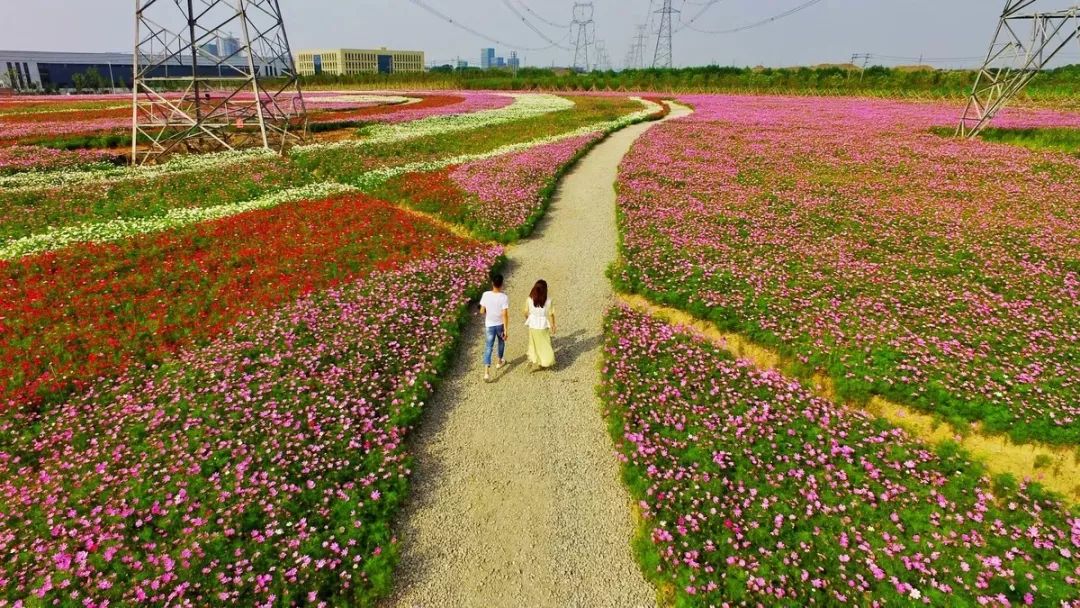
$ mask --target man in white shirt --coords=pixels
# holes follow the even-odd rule
[[[509,325],[509,298],[503,291],[504,276],[497,274],[492,277],[492,289],[484,293],[480,301],[480,312],[485,316],[486,336],[486,345],[484,355],[484,382],[491,382],[490,370],[495,342],[498,341],[498,363],[495,369],[501,369],[505,363],[505,344],[508,337],[507,329]]]

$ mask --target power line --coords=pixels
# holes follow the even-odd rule
[[[784,18],[793,15],[813,6],[820,3],[825,0],[809,0],[793,8],[778,14],[762,20],[737,27],[723,30],[705,30],[693,26],[691,21],[683,26],[687,28],[700,33],[711,34],[730,34],[748,30],[767,25]]]
[[[655,15],[654,8],[655,0],[650,0],[648,10],[646,14],[646,27],[649,32],[652,32]]]
[[[906,61],[922,63],[937,63],[981,61],[985,58],[982,56],[956,57],[927,57],[923,56],[917,57],[895,56],[870,53],[869,56],[873,59],[881,59],[895,61]]]
[[[540,21],[552,27],[560,29],[565,29],[570,27],[573,23],[555,23],[543,17],[527,5],[522,0],[518,0],[518,4],[526,11]]]
[[[852,63],[857,63],[858,60],[863,60],[863,67],[869,67],[871,61],[904,62],[912,64],[960,64],[982,62],[986,56],[962,56],[946,57],[921,55],[917,56],[898,56],[873,53],[857,53],[852,55]],[[1080,57],[1080,54],[1070,54],[1062,53],[1057,57]]]
[[[530,29],[544,40],[552,45],[553,47],[568,51],[571,49],[561,46],[561,44],[550,38],[534,25],[511,4],[510,0],[502,0],[503,4],[510,10]]]
[[[501,46],[520,51],[543,51],[558,47],[558,43],[551,44],[543,47],[525,47],[504,42],[497,38],[485,34],[458,21],[425,3],[423,0],[411,0],[409,1],[435,16],[464,31],[495,44]]]
[[[690,3],[703,6],[695,15],[688,20],[684,22],[680,19],[681,26],[675,30],[678,32],[689,27],[708,12],[711,8],[723,0],[706,0],[705,2],[699,3]]]

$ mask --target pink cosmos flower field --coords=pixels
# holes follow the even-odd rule
[[[115,164],[116,153],[106,150],[59,150],[37,146],[18,146],[0,147],[0,175],[25,171],[41,170],[72,169]]]
[[[191,606],[366,605],[387,591],[398,542],[389,525],[404,497],[410,465],[404,439],[421,410],[453,340],[459,316],[471,293],[483,284],[500,248],[473,244],[322,292],[244,320],[207,346],[188,349],[164,364],[103,383],[44,414],[15,410],[0,416],[0,607],[75,605],[100,608],[122,605]]]
[[[601,131],[529,148],[523,151],[503,154],[434,171],[409,173],[394,178],[379,188],[377,196],[401,202],[421,211],[464,226],[483,237],[507,243],[528,235],[543,213],[558,179],[580,155],[605,136]]]
[[[497,230],[501,227],[515,229],[535,222],[549,193],[545,191],[554,187],[557,178],[572,161],[605,136],[599,132],[528,149],[523,152],[499,156],[458,166],[450,172],[450,179],[475,201],[477,220],[488,230]]]
[[[799,383],[772,371],[759,371],[692,335],[623,306],[610,312],[602,393],[630,486],[646,525],[637,547],[646,574],[674,593],[674,606],[897,606],[1080,606],[1080,517],[1036,488],[992,477],[954,450],[934,450],[882,421],[815,397]]]
[[[619,187],[624,263],[615,277],[623,288],[687,310],[797,358],[808,370],[823,369],[836,381],[843,397],[860,398],[877,393],[964,424],[972,421],[1020,440],[1080,444],[1080,200],[1080,158],[1001,144],[958,140],[930,132],[931,127],[954,124],[956,109],[949,105],[854,99],[715,96],[689,96],[695,115],[652,128],[636,145],[622,166]],[[1080,116],[1046,111],[1010,111],[1001,118],[1011,126],[1080,126]]]

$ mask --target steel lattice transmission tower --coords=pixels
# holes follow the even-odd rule
[[[957,132],[960,136],[973,137],[979,134],[1000,110],[1058,55],[1073,42],[1080,44],[1080,4],[1067,8],[1049,9],[1050,2],[1038,0],[1007,0],[985,61],[979,72],[971,95]]]
[[[132,127],[132,164],[150,163],[178,151],[201,152],[256,147],[279,151],[306,138],[306,110],[278,0],[135,0],[135,34]]]
[[[575,47],[573,65],[573,69],[577,71],[591,71],[590,54],[590,48],[593,44],[595,36],[594,5],[590,2],[575,2],[573,9],[573,19],[571,25],[571,36],[574,40]]]
[[[595,43],[595,67],[600,70],[607,71],[612,69],[611,61],[606,48],[606,42],[602,40],[597,40]]]
[[[638,25],[637,30],[627,63],[627,68],[632,69],[641,69],[645,67],[645,54],[646,42],[648,38],[648,25]]]
[[[661,15],[656,49],[654,54],[653,67],[669,68],[673,67],[673,28],[672,19],[673,15],[681,12],[673,8],[673,0],[664,0],[663,7],[657,13]]]

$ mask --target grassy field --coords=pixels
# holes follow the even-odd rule
[[[1061,152],[1080,156],[1080,129],[1061,127],[1033,128],[1000,128],[992,127],[984,130],[978,135],[985,141],[1023,146],[1031,150]],[[955,129],[951,127],[935,127],[930,130],[941,137],[954,137]]]
[[[1064,128],[1003,129],[992,128],[982,132],[981,137],[988,141],[1020,145],[1035,150],[1049,150],[1069,153],[1080,156],[1080,130]]]
[[[516,74],[500,70],[434,71],[423,74],[378,75],[341,77],[327,76],[305,79],[305,88],[338,88],[347,87],[403,89],[457,89],[490,90],[537,89],[570,91],[575,90],[625,90],[733,93],[843,95],[903,98],[962,98],[969,94],[975,78],[973,70],[938,70],[926,68],[891,68],[876,66],[861,70],[853,65],[782,68],[746,68],[711,66],[668,70],[656,69],[595,72],[580,74],[533,68],[519,70]],[[1067,66],[1047,72],[1033,81],[1020,97],[1020,103],[1052,103],[1057,107],[1075,107],[1080,96],[1080,66]]]

